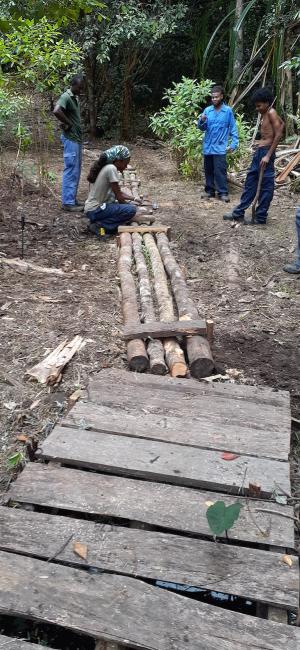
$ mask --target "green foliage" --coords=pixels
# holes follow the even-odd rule
[[[167,91],[164,97],[168,104],[160,111],[150,118],[150,125],[154,133],[161,138],[169,141],[175,159],[182,174],[186,177],[197,177],[202,166],[202,143],[204,135],[197,127],[197,117],[204,107],[212,85],[212,80],[204,80],[200,82],[185,77],[177,84],[173,83],[173,87]],[[236,117],[240,140],[240,148],[232,155],[228,156],[228,163],[229,169],[236,168],[240,159],[245,153],[250,138],[251,128],[244,120],[242,115],[237,115]]]
[[[19,452],[16,452],[7,459],[7,465],[9,469],[15,469],[25,464],[25,459],[24,455],[21,451],[17,451]]]
[[[4,88],[0,88],[0,133],[5,129],[9,128],[10,124],[15,124],[19,117],[22,113],[29,105],[29,101],[26,97],[16,93],[9,92]]]
[[[242,506],[241,502],[237,502],[227,507],[223,501],[217,501],[212,505],[208,507],[206,514],[208,523],[213,535],[218,536],[231,529],[236,521],[238,520]]]
[[[21,18],[30,18],[38,21],[46,16],[49,21],[55,22],[60,25],[66,25],[76,22],[83,15],[89,14],[94,11],[97,12],[99,22],[105,17],[99,12],[105,8],[105,4],[96,0],[0,0],[0,30],[5,32],[9,31],[14,21],[18,21]]]
[[[6,34],[0,38],[0,57],[2,64],[7,66],[10,72],[10,77],[26,88],[30,88],[40,93],[48,91],[57,91],[60,86],[62,76],[75,66],[79,65],[81,58],[80,48],[70,39],[64,40],[61,35],[60,29],[56,23],[52,24],[46,18],[42,18],[37,22],[33,19],[25,19],[19,18],[15,26]]]

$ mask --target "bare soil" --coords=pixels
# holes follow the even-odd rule
[[[5,490],[13,475],[7,468],[7,459],[18,449],[25,455],[38,440],[48,434],[63,412],[68,408],[70,395],[78,388],[84,388],[90,375],[106,367],[126,367],[126,350],[120,335],[122,321],[117,269],[117,248],[115,238],[103,243],[87,232],[85,218],[60,211],[59,186],[43,197],[29,184],[25,186],[24,198],[21,202],[19,188],[0,179],[1,208],[0,213],[0,256],[19,257],[21,248],[20,214],[23,209],[27,220],[36,223],[25,228],[25,258],[38,264],[64,269],[64,276],[41,275],[31,271],[20,273],[1,264],[0,309],[1,332],[0,347],[0,381],[1,399],[0,412],[1,486]],[[283,273],[283,264],[294,259],[296,243],[295,228],[295,210],[298,198],[283,190],[276,192],[271,208],[267,227],[240,227],[233,229],[222,220],[225,206],[217,200],[202,201],[200,184],[181,180],[166,148],[155,149],[136,145],[132,148],[132,162],[138,167],[143,187],[158,204],[157,220],[172,226],[174,255],[185,269],[189,288],[201,315],[214,319],[215,327],[214,355],[218,374],[233,368],[235,380],[291,391],[293,417],[300,419],[300,391],[299,378],[300,356],[300,278]],[[45,388],[29,380],[25,372],[64,340],[73,338],[78,333],[86,339],[85,347],[68,363],[59,386]],[[295,429],[292,465],[295,496],[300,498],[300,483],[298,434]],[[81,198],[85,199],[87,191],[86,172],[91,160],[86,158],[80,191]],[[62,164],[59,153],[51,159],[53,171],[59,180]],[[239,193],[234,190],[229,208],[238,201]],[[27,442],[17,440],[20,435],[29,437]]]

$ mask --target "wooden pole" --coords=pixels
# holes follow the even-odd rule
[[[158,234],[156,237],[159,251],[171,283],[178,309],[180,320],[195,320],[199,319],[198,311],[193,301],[189,296],[187,286],[181,270],[170,249],[168,238],[163,234]],[[214,364],[209,343],[206,338],[199,336],[191,336],[186,338],[189,363],[192,376],[198,379],[211,375],[214,369]]]
[[[145,322],[152,322],[156,320],[154,306],[152,296],[150,278],[142,247],[142,238],[139,233],[132,234],[133,247],[136,266],[139,279],[139,286],[141,305]],[[160,339],[153,339],[148,342],[147,350],[150,361],[150,369],[153,374],[164,375],[168,370],[164,360],[164,349]]]
[[[144,241],[150,257],[154,281],[156,297],[159,309],[160,320],[165,322],[174,321],[175,317],[172,298],[169,292],[167,279],[162,261],[153,236],[149,234],[144,234]],[[187,373],[187,367],[185,361],[184,354],[175,338],[164,339],[163,342],[167,364],[170,370],[172,377],[184,377]]]
[[[136,292],[135,282],[131,272],[132,258],[132,241],[130,233],[122,233],[120,236],[120,244],[118,266],[118,270],[121,284],[123,317],[125,325],[140,323]],[[149,361],[144,342],[140,340],[133,340],[128,342],[127,347],[127,356],[130,369],[139,372],[144,372],[149,366]]]

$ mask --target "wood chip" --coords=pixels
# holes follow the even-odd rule
[[[74,542],[73,545],[73,549],[74,553],[78,555],[81,558],[85,560],[87,559],[87,552],[88,550],[87,545],[80,542]]]
[[[74,354],[80,350],[84,343],[84,339],[80,336],[75,336],[73,340],[69,342],[66,340],[61,343],[57,348],[38,364],[29,370],[28,370],[26,374],[36,379],[43,384],[57,384],[61,379],[61,373],[66,364],[70,361]]]

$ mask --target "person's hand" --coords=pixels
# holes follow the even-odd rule
[[[232,154],[234,153],[235,149],[231,147],[228,147],[227,149],[227,153]]]
[[[270,160],[270,159],[267,154],[266,156],[265,156],[261,159],[260,166],[261,167],[263,168],[266,167]]]
[[[200,118],[202,122],[205,122],[207,120],[207,116],[204,112],[203,114],[201,114]]]
[[[62,123],[61,122],[61,126],[63,130],[63,131],[67,132],[71,129],[71,125],[70,124]]]

